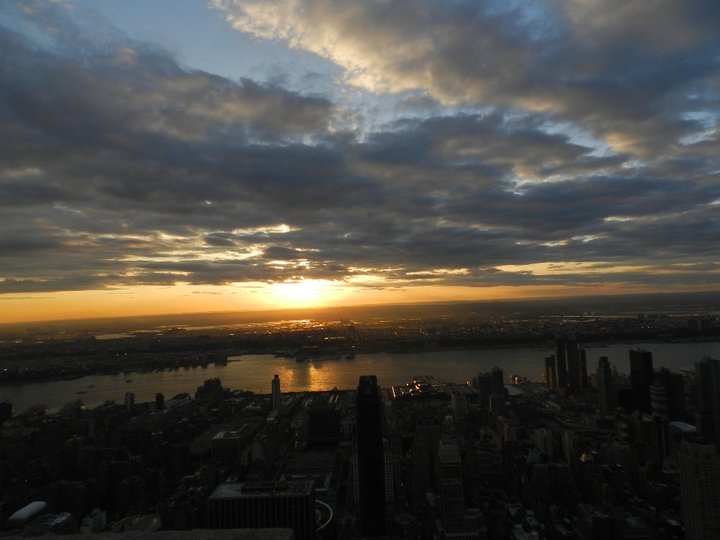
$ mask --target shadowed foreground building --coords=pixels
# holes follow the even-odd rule
[[[685,396],[685,385],[683,375],[679,373],[674,373],[665,368],[663,368],[656,372],[654,381],[650,388],[651,412],[652,416],[657,416],[662,418],[667,421],[684,421],[686,417]]]
[[[679,455],[682,510],[687,540],[706,540],[720,538],[720,458],[715,451],[714,445],[707,442],[686,440],[681,443]]]
[[[293,529],[296,540],[310,540],[314,538],[316,522],[314,488],[313,481],[290,481],[285,483],[263,482],[225,483],[217,487],[208,500],[208,524],[211,529],[259,528],[289,528]]]
[[[265,528],[263,529],[243,529],[221,530],[196,529],[185,531],[180,530],[164,531],[158,531],[150,533],[138,531],[118,532],[105,532],[97,534],[73,534],[59,536],[64,540],[90,540],[94,539],[109,540],[217,540],[294,540],[293,530],[286,528]],[[3,540],[18,540],[27,538],[27,536],[3,536]]]
[[[275,374],[271,383],[271,392],[272,410],[277,412],[280,408],[281,392],[279,375]]]
[[[621,540],[623,537],[622,525],[621,521],[614,516],[609,515],[607,512],[600,508],[586,503],[580,503],[577,508],[578,522],[578,533],[581,540]]]
[[[565,339],[561,338],[556,340],[556,352],[554,357],[555,361],[555,381],[554,388],[560,390],[567,388],[567,367],[565,343]]]
[[[357,394],[356,419],[359,508],[360,528],[362,537],[381,536],[385,534],[386,515],[385,496],[382,403],[376,376],[360,376]]]
[[[555,356],[551,355],[545,358],[545,382],[548,389],[553,390],[557,388],[556,372],[555,367]]]
[[[716,451],[720,451],[720,360],[706,358],[695,363],[696,377],[696,423],[704,440],[715,444]]]
[[[603,415],[611,414],[615,409],[616,405],[616,393],[612,371],[609,362],[608,357],[602,356],[599,360],[597,369],[599,397],[598,401],[600,413]]]
[[[586,354],[584,349],[579,348],[575,338],[567,337],[560,337],[556,339],[555,355],[545,358],[545,372],[546,384],[549,389],[575,394],[581,393],[587,387],[587,375]]]
[[[650,387],[653,382],[654,378],[652,355],[650,351],[639,349],[629,349],[630,375],[630,379],[635,409],[648,414],[651,412]]]
[[[420,418],[417,423],[412,448],[411,459],[412,475],[411,480],[412,492],[411,501],[416,510],[421,508],[426,501],[426,494],[434,488],[433,468],[440,438],[441,429],[436,419],[432,418]]]
[[[438,443],[437,457],[435,465],[436,481],[440,504],[440,518],[438,524],[439,533],[438,537],[447,539],[468,540],[477,540],[481,539],[480,528],[480,517],[478,511],[470,512],[466,510],[463,486],[463,470],[461,457],[456,441],[448,439],[441,439]],[[481,538],[486,538],[484,533]]]

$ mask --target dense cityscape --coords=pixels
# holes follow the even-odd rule
[[[220,379],[209,379],[193,391],[172,396],[158,391],[153,402],[138,401],[130,385],[123,400],[86,408],[81,396],[54,412],[41,404],[17,412],[7,400],[0,407],[3,422],[0,440],[0,511],[5,535],[144,533],[261,530],[264,538],[326,539],[347,538],[534,540],[571,539],[712,539],[720,534],[719,494],[720,476],[720,361],[695,357],[681,373],[654,364],[652,352],[628,346],[626,358],[600,358],[596,372],[588,372],[584,345],[592,339],[715,341],[720,333],[717,314],[681,311],[652,314],[537,316],[471,320],[467,317],[394,321],[282,322],[248,328],[180,329],[97,337],[85,335],[6,339],[1,356],[4,385],[49,379],[52,372],[73,379],[95,372],[186,369],[250,352],[272,352],[289,362],[347,362],[359,353],[374,350],[441,350],[513,343],[545,343],[555,354],[537,358],[539,380],[518,376],[499,367],[480,368],[471,381],[441,381],[431,373],[413,373],[404,384],[391,384],[368,372],[351,388],[328,388],[323,391],[287,392],[279,375],[267,380],[266,392],[226,388]]]

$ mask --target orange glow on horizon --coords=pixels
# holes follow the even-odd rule
[[[261,283],[220,286],[179,284],[171,287],[159,287],[147,286],[97,291],[13,294],[0,295],[0,324],[62,320],[123,317],[206,312],[245,312],[304,308],[345,307],[390,304],[533,299],[561,297],[671,292],[614,283],[584,287],[578,286],[499,286],[491,287],[439,286],[435,285],[374,288],[355,286],[346,283],[318,280],[300,280],[302,281],[271,284]],[[686,288],[685,292],[702,292],[697,288]]]

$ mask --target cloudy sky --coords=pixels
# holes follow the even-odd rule
[[[720,289],[720,3],[716,0],[271,0],[2,0],[0,12],[0,322],[110,315],[372,303]]]

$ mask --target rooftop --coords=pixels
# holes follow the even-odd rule
[[[314,483],[312,480],[299,480],[279,483],[275,482],[258,482],[226,483],[220,484],[210,496],[210,500],[225,499],[230,499],[242,497],[252,497],[278,495],[310,495],[313,493]]]
[[[199,529],[184,531],[179,530],[151,532],[137,531],[131,531],[119,533],[106,532],[90,534],[62,535],[63,540],[294,540],[294,534],[292,529],[285,528],[261,529],[229,529],[217,530]],[[3,540],[21,540],[27,537],[15,536],[3,536]]]

